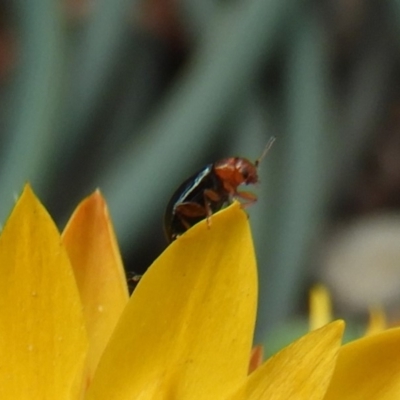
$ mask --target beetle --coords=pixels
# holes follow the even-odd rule
[[[164,216],[164,229],[168,242],[172,242],[194,225],[200,221],[206,218],[209,228],[211,225],[211,215],[230,204],[236,199],[244,200],[241,207],[246,207],[257,201],[257,196],[251,192],[243,191],[238,191],[238,187],[242,184],[248,185],[258,183],[258,177],[257,171],[260,162],[265,156],[275,140],[275,137],[271,137],[266,146],[262,154],[254,163],[245,158],[239,157],[232,157],[223,159],[214,163],[208,164],[184,181],[173,194],[166,208]]]

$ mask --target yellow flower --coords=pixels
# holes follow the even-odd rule
[[[155,261],[138,285],[132,297],[128,299],[121,260],[106,207],[98,191],[82,202],[73,215],[61,237],[49,215],[28,186],[17,203],[0,238],[0,399],[89,399],[93,400],[158,399],[275,399],[395,399],[399,394],[400,378],[397,365],[400,355],[400,330],[391,330],[339,347],[344,323],[337,321],[313,331],[284,349],[248,375],[248,370],[256,312],[257,290],[257,275],[251,236],[246,216],[236,203],[213,217],[211,230],[205,223],[198,224],[175,242]]]
[[[309,329],[312,330],[317,329],[327,324],[332,321],[332,306],[331,301],[330,294],[326,287],[320,284],[317,284],[311,288],[310,292],[309,301]]]

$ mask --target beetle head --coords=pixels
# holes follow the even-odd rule
[[[238,184],[254,184],[258,182],[258,180],[257,167],[250,161],[244,158],[235,158],[235,169],[239,175],[242,181]]]

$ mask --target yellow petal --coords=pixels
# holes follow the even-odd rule
[[[382,307],[371,307],[369,311],[369,320],[365,335],[366,336],[378,333],[383,331],[387,328],[386,317],[385,311],[384,311]]]
[[[400,354],[400,328],[396,328],[363,338],[350,343],[344,346],[340,350],[336,368],[329,388],[326,396],[324,400],[335,400],[339,399],[344,400],[392,400],[400,398],[400,370],[399,366]]]
[[[82,302],[90,346],[88,358],[89,381],[98,363],[99,359],[122,312],[128,301],[128,291],[121,258],[106,205],[98,190],[79,205],[73,214],[63,233],[62,238],[67,250],[74,272]]]
[[[342,321],[337,321],[313,331],[301,338],[279,352],[268,360],[251,375],[245,385],[232,396],[228,397],[229,400],[254,400],[258,399],[277,400],[319,400],[323,399],[331,378],[335,365],[343,331],[344,325]],[[343,399],[337,396],[336,400]]]
[[[164,253],[157,259],[139,283],[101,359],[89,393],[89,399],[123,400],[128,399],[218,399],[246,378],[255,320],[257,292],[256,270],[252,240],[246,215],[237,203],[212,217],[212,225],[209,230],[205,221],[196,225],[168,247]]]
[[[310,291],[310,313],[309,320],[310,330],[317,329],[327,324],[332,321],[332,309],[331,300],[329,292],[325,286],[321,285],[315,285]]]
[[[47,212],[37,199],[29,186],[26,186],[7,223],[0,238],[0,399],[78,399],[82,383],[82,370],[87,347],[87,340],[79,296],[71,267],[66,252],[61,243],[61,239],[56,227]]]

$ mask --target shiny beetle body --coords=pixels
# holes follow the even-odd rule
[[[209,164],[186,180],[176,191],[173,195],[167,206],[164,217],[164,227],[167,238],[170,243],[196,223],[206,218],[210,225],[210,218],[212,214],[231,204],[235,198],[241,198],[247,200],[246,204],[250,204],[258,200],[254,194],[247,192],[238,192],[237,189],[240,184],[253,184],[258,181],[257,170],[256,166],[248,160],[243,158],[236,157],[234,158],[227,158],[213,164]]]

